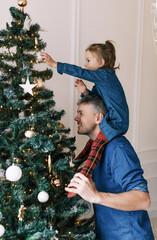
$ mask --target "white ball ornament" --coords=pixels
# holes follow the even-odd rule
[[[43,191],[41,191],[38,195],[38,201],[42,203],[47,202],[49,198],[49,194],[47,192]]]
[[[22,175],[22,171],[21,168],[13,164],[13,165],[8,168],[7,167],[6,174],[6,178],[10,181],[14,182],[19,180],[20,179]]]
[[[42,61],[42,55],[41,57],[40,52],[37,52],[36,54],[38,61]]]
[[[0,224],[0,237],[4,235],[3,234],[5,233],[5,227],[4,229],[3,225]]]
[[[28,138],[33,138],[31,137],[35,136],[35,133],[31,130],[29,130],[25,132],[25,136]]]

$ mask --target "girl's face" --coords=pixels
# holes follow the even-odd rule
[[[95,53],[91,52],[88,50],[85,52],[85,63],[84,65],[87,70],[93,70],[95,71],[103,66],[105,63],[104,59],[99,59],[96,55]]]

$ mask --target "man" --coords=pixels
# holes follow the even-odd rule
[[[88,179],[87,177],[80,173],[75,174],[70,183],[64,190],[78,194],[85,200],[94,204],[94,208],[96,231],[97,240],[152,240],[154,239],[147,211],[150,206],[150,199],[147,187],[147,183],[143,176],[143,171],[141,168],[139,160],[134,150],[128,140],[123,136],[119,136],[110,141],[107,145],[103,155],[100,161],[93,172],[92,179]],[[95,140],[100,131],[99,125],[106,113],[106,110],[104,104],[99,96],[87,96],[78,102],[77,116],[74,118],[78,125],[78,133],[81,134],[88,135],[90,139]]]

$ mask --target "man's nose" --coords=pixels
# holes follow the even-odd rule
[[[78,116],[77,116],[73,119],[76,121],[78,121]]]

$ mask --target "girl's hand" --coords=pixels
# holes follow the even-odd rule
[[[77,79],[75,82],[75,85],[74,85],[78,90],[78,91],[84,95],[85,97],[88,93],[88,91],[86,86],[82,80],[81,79]]]
[[[41,52],[40,54],[42,57],[42,61],[46,63],[50,66],[56,68],[57,68],[57,62],[52,59],[51,56],[50,56],[46,53],[45,52]]]

